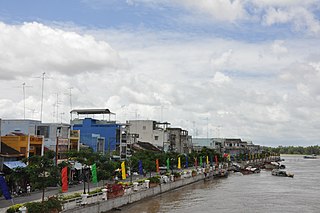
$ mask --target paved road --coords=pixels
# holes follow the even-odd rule
[[[37,192],[32,192],[31,195],[27,196],[22,196],[14,197],[13,200],[14,204],[24,203],[34,201],[40,201],[42,198],[42,192],[40,191],[35,191]],[[7,208],[11,206],[13,202],[9,200],[5,200],[4,197],[0,197],[0,213],[5,213]],[[69,186],[69,189],[67,193],[64,193],[64,195],[73,194],[77,192],[82,193],[83,191],[83,184],[77,184],[79,185],[75,185]],[[59,194],[59,191],[60,187],[51,187],[53,188],[48,188],[45,193],[45,197],[47,197]],[[90,189],[91,191],[98,187],[102,187],[106,181],[102,182],[102,181],[97,184],[94,184],[90,183]],[[132,176],[132,181],[134,181],[142,178],[146,178],[150,177],[149,173],[145,175],[147,176],[136,175]],[[124,181],[129,182],[130,182],[131,178],[129,177]],[[153,172],[151,176],[153,176],[157,174]],[[87,183],[86,185],[86,192],[87,190]],[[122,181],[124,180],[120,180],[118,181]]]
[[[24,203],[32,201],[37,201],[42,199],[42,192],[40,191],[35,191],[37,192],[32,192],[31,195],[27,196],[22,196],[14,197],[13,200],[14,204]],[[5,200],[4,196],[0,197],[0,213],[6,212],[4,211],[13,204],[11,200],[6,200]],[[77,192],[82,193],[83,191],[83,184],[77,184],[79,185],[75,185],[69,186],[69,189],[67,193],[64,193],[64,195],[73,194]],[[45,197],[47,197],[59,194],[59,191],[60,187],[52,187],[47,189],[45,193]],[[106,181],[102,181],[97,184],[94,184],[90,183],[90,191],[94,190],[97,187],[102,187]],[[137,176],[133,176],[132,179],[134,181],[142,178],[144,177],[139,175]],[[130,177],[129,177],[124,181],[130,181]],[[87,190],[87,183],[86,185],[86,192]],[[149,174],[146,176],[149,177]],[[121,181],[123,180],[118,180]]]
[[[35,191],[37,192],[32,192],[31,195],[27,196],[22,196],[14,197],[13,200],[14,204],[23,203],[40,200],[42,199],[42,192],[40,191]],[[69,186],[69,189],[67,193],[63,193],[66,194],[64,195],[73,194],[77,192],[82,193],[83,191],[83,184],[77,184],[79,185],[75,185]],[[4,197],[0,197],[0,213],[5,212],[5,209],[10,206],[12,205],[12,201],[8,200],[5,200]],[[51,187],[53,188],[48,188],[45,193],[45,197],[52,196],[58,194],[59,192],[60,187]],[[90,184],[90,190],[94,190],[98,185],[98,187],[102,187],[103,186],[103,182],[99,182],[97,186],[97,184]],[[87,183],[86,186],[87,188]]]

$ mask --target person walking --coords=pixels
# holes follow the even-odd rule
[[[31,195],[31,187],[28,183],[27,186],[27,195]]]

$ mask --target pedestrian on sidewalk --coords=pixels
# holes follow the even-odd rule
[[[31,187],[28,183],[27,186],[27,195],[31,195]]]

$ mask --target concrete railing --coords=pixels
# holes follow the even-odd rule
[[[185,186],[192,183],[202,180],[205,178],[203,174],[200,174],[193,177],[184,178],[176,181],[158,185],[158,186],[150,188],[142,188],[135,192],[131,192],[120,197],[115,198],[106,200],[102,200],[102,196],[97,196],[96,202],[89,202],[89,196],[88,199],[88,204],[84,206],[79,205],[75,204],[68,204],[73,203],[80,202],[76,200],[71,202],[67,202],[63,212],[70,213],[74,212],[79,213],[83,213],[102,212],[111,210],[115,208],[118,208],[124,205],[131,203],[150,197],[181,187]]]

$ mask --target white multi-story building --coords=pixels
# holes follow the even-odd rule
[[[169,140],[168,134],[166,130],[168,125],[171,125],[168,123],[161,123],[151,120],[131,120],[127,122],[127,126],[129,134],[131,135],[130,139],[132,140],[131,143],[134,143],[139,141],[142,142],[148,142],[154,145],[163,149],[169,142],[168,140]]]
[[[13,133],[11,132],[21,133],[27,135],[37,135],[37,126],[40,125],[41,122],[36,120],[22,119],[2,119],[1,122],[1,136],[3,136]]]

